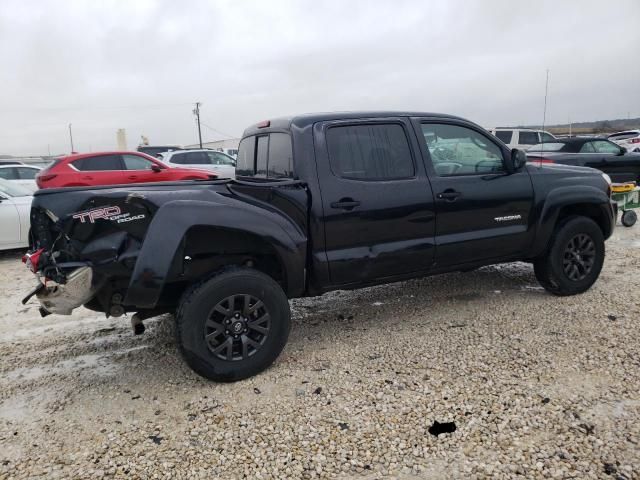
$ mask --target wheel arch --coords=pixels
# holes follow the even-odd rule
[[[210,268],[192,270],[190,281],[195,281],[226,265],[238,265],[238,259],[253,260],[260,271],[276,276],[283,289],[289,297],[299,296],[306,289],[306,236],[289,220],[277,213],[247,204],[239,206],[191,200],[177,200],[165,204],[158,210],[147,231],[131,277],[124,304],[139,308],[155,308],[168,279],[175,275],[184,275],[184,261],[197,265],[202,258],[215,261],[201,264]],[[252,247],[257,249],[257,259],[250,256]]]
[[[568,217],[575,216],[582,216],[592,219],[601,229],[605,240],[612,234],[615,222],[612,212],[610,199],[604,191],[588,185],[576,185],[554,189],[548,194],[540,211],[537,232],[533,250],[533,257],[540,255],[546,250],[550,238],[557,226]]]

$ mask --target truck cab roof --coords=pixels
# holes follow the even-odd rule
[[[296,127],[303,128],[318,122],[337,120],[345,120],[367,118],[411,117],[425,117],[441,119],[448,119],[465,120],[460,117],[445,114],[429,112],[401,111],[350,111],[346,112],[325,112],[309,113],[291,116],[286,116],[278,117],[260,122],[250,126],[243,131],[243,137],[274,131],[290,130],[292,126]]]

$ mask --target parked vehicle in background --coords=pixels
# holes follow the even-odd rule
[[[152,146],[148,145],[140,145],[137,147],[137,151],[157,158],[160,153],[177,150],[181,150],[183,146],[177,145]]]
[[[35,178],[41,170],[40,167],[24,165],[25,164],[0,164],[0,178],[6,180],[16,183],[33,192],[38,189]]]
[[[640,182],[640,153],[626,151],[626,149],[608,140],[598,137],[589,137],[577,138],[558,139],[553,142],[533,146],[527,152],[528,161],[542,163],[553,163],[591,167],[599,170],[609,175],[613,182],[624,182],[633,181]]]
[[[215,150],[223,153],[235,159],[237,158],[238,150],[237,148],[220,148],[222,149],[217,149]]]
[[[0,165],[23,165],[23,163],[19,161],[14,160],[10,160],[0,159]]]
[[[173,168],[178,167],[207,169],[215,173],[220,178],[235,178],[235,169],[236,161],[231,157],[221,152],[207,149],[200,150],[181,150],[162,153],[162,160],[165,164]]]
[[[618,132],[610,135],[606,138],[611,141],[622,147],[626,148],[630,152],[640,152],[640,130],[627,130],[629,131]]]
[[[75,154],[59,158],[50,166],[40,171],[36,179],[39,188],[53,188],[77,186],[88,186],[155,182],[185,180],[205,180],[217,177],[210,171],[181,168],[169,168],[157,159],[143,153],[135,152],[101,152],[95,153]]]
[[[16,248],[27,247],[29,242],[30,218],[30,211],[32,200],[32,192],[24,187],[4,179],[0,179],[0,250]]]
[[[548,132],[541,130],[510,128],[493,128],[488,130],[490,132],[511,148],[515,148],[525,150],[534,145],[541,143],[545,143],[554,141],[557,138]]]
[[[461,118],[441,114],[385,112],[337,112],[273,119],[247,128],[240,143],[236,173],[238,180],[113,187],[36,192],[32,209],[33,246],[30,254],[39,285],[26,297],[37,294],[43,313],[67,313],[81,305],[116,317],[134,311],[136,321],[167,312],[176,312],[176,333],[185,360],[197,373],[214,380],[234,381],[256,374],[272,364],[286,344],[291,324],[288,298],[311,296],[338,289],[351,289],[516,260],[531,262],[540,284],[554,295],[574,295],[586,291],[597,280],[604,261],[605,241],[614,229],[614,209],[606,176],[593,169],[552,165],[539,167],[527,165],[525,152],[510,149],[479,126]]]

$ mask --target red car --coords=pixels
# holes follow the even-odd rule
[[[49,166],[38,173],[35,178],[37,184],[40,189],[78,186],[87,186],[152,182],[202,179],[206,180],[216,178],[215,174],[210,171],[182,168],[169,168],[157,159],[143,153],[135,152],[102,152],[96,153],[74,154],[62,157],[56,160]]]

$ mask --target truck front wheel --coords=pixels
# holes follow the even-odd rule
[[[578,216],[573,216],[563,221],[556,229],[552,237],[546,254],[534,261],[534,269],[536,277],[541,285],[550,293],[560,296],[574,295],[585,292],[595,283],[603,266],[605,254],[604,236],[598,225],[590,218]]]
[[[178,344],[187,363],[195,372],[206,378],[217,381],[236,381],[255,375],[270,366],[281,352],[287,341],[290,329],[290,312],[287,298],[280,285],[267,275],[249,268],[239,268],[225,271],[188,289],[183,296],[176,317],[176,329]]]

